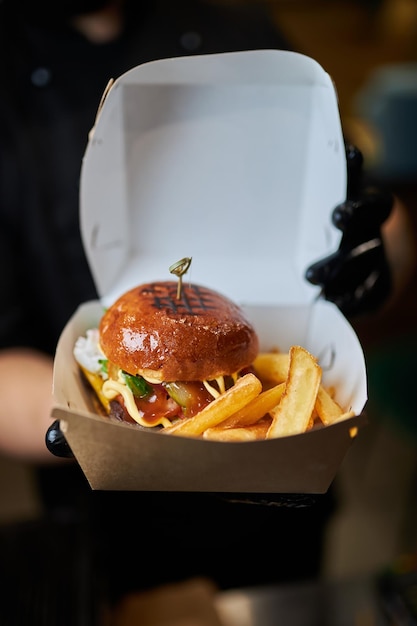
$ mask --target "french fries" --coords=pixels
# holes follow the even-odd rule
[[[208,440],[230,442],[262,440],[302,433],[317,425],[326,426],[354,415],[350,410],[342,408],[334,398],[333,390],[325,387],[322,382],[322,370],[315,357],[304,348],[296,345],[291,347],[288,353],[280,352],[261,353],[255,360],[253,366],[254,373],[250,373],[237,380],[234,386],[222,393],[199,413],[162,430],[163,433],[192,437],[201,437]]]
[[[288,374],[283,396],[278,406],[270,411],[272,418],[272,423],[267,433],[267,438],[271,438],[290,435],[303,432],[307,429],[314,409],[321,380],[321,369],[314,357],[302,347],[294,346],[290,348]]]
[[[233,414],[221,423],[222,428],[227,428],[248,427],[255,423],[277,406],[285,390],[285,383],[281,383],[264,392],[263,392],[237,412]]]
[[[256,423],[245,427],[237,427],[225,428],[221,425],[217,427],[208,429],[203,433],[203,438],[221,441],[246,441],[261,440],[266,438],[267,432],[271,423],[271,418],[264,418]]]
[[[317,395],[315,407],[318,415],[320,419],[324,425],[328,425],[338,420],[342,415],[343,411],[339,404],[334,400],[326,389],[325,390],[321,384]]]
[[[290,356],[289,353],[279,352],[272,352],[268,353],[260,353],[256,358],[253,365],[256,372],[260,379],[266,383],[271,383],[278,384],[286,381],[288,373]]]
[[[198,436],[208,429],[216,426],[232,414],[238,411],[259,395],[262,389],[262,385],[259,379],[255,375],[250,373],[239,379],[236,384],[215,399],[200,412],[191,418],[185,420],[171,427],[166,428],[163,432],[169,432],[176,435],[193,436]]]

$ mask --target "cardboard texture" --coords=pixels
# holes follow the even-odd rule
[[[81,306],[67,325],[59,341],[55,360],[53,417],[58,418],[75,455],[93,489],[278,493],[324,493],[328,488],[359,427],[365,422],[362,412],[366,402],[366,373],[362,349],[351,327],[334,306],[318,299],[316,290],[303,279],[306,265],[336,249],[341,235],[331,227],[331,210],[346,197],[346,160],[335,91],[329,76],[313,59],[294,53],[278,51],[256,51],[163,60],[141,65],[114,81],[92,131],[83,164],[81,180],[81,220],[84,244],[101,299]],[[194,258],[186,279],[217,289],[240,304],[254,324],[263,350],[301,344],[318,357],[324,373],[323,383],[337,387],[337,400],[357,416],[328,427],[281,439],[236,444],[165,436],[97,416],[72,354],[75,340],[89,328],[96,327],[104,308],[130,287],[151,280],[170,280],[169,265],[186,255]]]

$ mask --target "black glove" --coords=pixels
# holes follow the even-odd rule
[[[381,226],[391,213],[393,202],[391,194],[376,188],[364,186],[362,176],[363,157],[359,150],[353,146],[347,144],[346,151],[348,176],[347,195],[346,201],[333,210],[332,222],[343,234],[339,248],[336,252],[316,262],[307,268],[305,276],[310,283],[320,286],[322,290],[321,295],[327,300],[335,303],[347,318],[378,309],[388,297],[392,288],[392,282],[390,268],[387,260],[381,235]]]
[[[61,429],[59,420],[55,420],[52,424],[48,429],[45,437],[45,441],[47,449],[55,456],[63,458],[73,458],[74,456],[70,447],[66,439],[64,434]]]

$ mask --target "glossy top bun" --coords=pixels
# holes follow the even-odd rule
[[[251,364],[258,352],[258,339],[254,329],[244,316],[240,308],[229,299],[210,289],[183,281],[180,300],[176,298],[178,282],[172,281],[148,283],[135,287],[120,297],[104,314],[99,327],[101,349],[109,360],[130,374],[144,376],[156,382],[204,380],[212,380],[218,376],[232,374]]]

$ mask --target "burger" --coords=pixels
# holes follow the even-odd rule
[[[93,389],[103,411],[111,417],[147,428],[168,427],[180,420],[192,417],[236,383],[239,378],[251,370],[251,365],[258,352],[259,344],[257,334],[239,306],[218,292],[196,284],[186,283],[179,292],[176,281],[162,281],[139,285],[120,296],[115,303],[106,310],[97,328],[88,330],[84,336],[77,339],[74,349],[74,356],[86,379]]]

